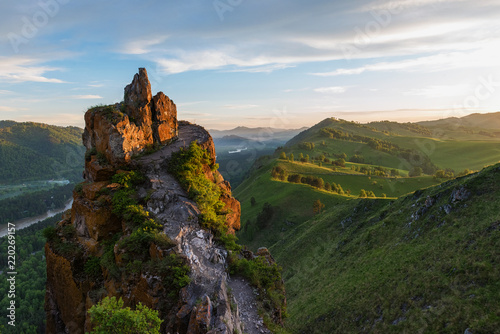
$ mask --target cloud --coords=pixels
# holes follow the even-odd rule
[[[48,72],[59,71],[62,69],[53,67],[38,65],[44,61],[44,60],[32,58],[15,56],[17,57],[0,57],[0,79],[10,82],[20,83],[21,82],[32,82],[55,83],[64,83],[64,81],[53,78],[48,78],[44,75]]]
[[[14,92],[7,90],[0,90],[0,95],[9,95],[14,94]]]
[[[338,86],[333,86],[331,87],[322,87],[314,89],[315,93],[316,92],[327,94],[340,94],[345,92],[346,91],[346,87]]]
[[[25,110],[24,108],[19,108],[7,106],[0,106],[0,112],[14,112],[18,111]]]
[[[192,101],[190,102],[176,103],[176,106],[179,107],[183,107],[187,106],[194,105],[202,103],[206,103],[208,101]]]
[[[239,72],[258,73],[270,73],[277,70],[281,70],[283,69],[296,67],[296,65],[286,64],[273,64],[269,65],[261,66],[256,67],[244,68],[234,70],[230,70],[227,72]]]
[[[353,75],[360,74],[366,72],[389,71],[409,71],[430,72],[447,70],[451,69],[498,66],[498,61],[496,56],[491,47],[486,47],[481,49],[465,52],[455,52],[441,53],[430,56],[421,57],[389,62],[382,62],[370,64],[355,68],[342,68],[328,72],[309,73],[316,76],[330,77],[328,76]],[[493,43],[495,48],[500,46],[500,43]]]
[[[224,105],[223,108],[230,109],[248,109],[255,108],[259,107],[259,105],[249,104],[242,104],[240,105]]]
[[[359,9],[360,11],[364,11],[391,10],[396,12],[410,8],[427,6],[431,5],[434,6],[441,5],[452,2],[455,3],[468,0],[404,0],[382,1],[374,1],[368,5],[364,6]]]
[[[467,85],[459,84],[457,85],[435,85],[424,88],[415,88],[408,91],[404,93],[405,95],[422,96],[429,98],[455,97],[463,96],[464,92],[466,92],[470,87]]]
[[[100,99],[104,98],[98,95],[73,95],[75,96],[71,96],[71,98],[76,99]]]
[[[164,73],[172,74],[189,71],[221,69],[230,72],[241,72],[266,73],[295,66],[302,63],[354,59],[366,59],[380,57],[409,56],[477,49],[479,42],[489,38],[491,43],[499,39],[492,34],[498,29],[497,16],[499,11],[490,0],[485,0],[490,6],[482,5],[476,6],[464,0],[455,1],[447,0],[398,0],[394,1],[375,1],[363,6],[355,1],[344,7],[324,1],[305,5],[294,2],[291,6],[296,12],[290,17],[285,17],[288,9],[281,13],[275,13],[277,17],[273,24],[258,19],[253,23],[248,20],[253,16],[254,4],[245,4],[245,13],[236,11],[230,15],[237,15],[242,21],[240,25],[233,25],[225,20],[224,29],[215,26],[206,26],[206,31],[191,31],[185,36],[191,43],[180,41],[181,36],[172,35],[167,41],[159,44],[154,49],[148,49],[151,53],[143,56],[156,62]],[[370,17],[366,12],[380,10],[389,6],[400,6],[405,10],[389,18],[387,24],[380,23],[380,13]],[[369,22],[378,25],[378,32],[371,33],[365,28]],[[359,49],[353,55],[346,54],[346,47]],[[462,13],[468,13],[466,19]]]
[[[305,88],[289,89],[282,90],[282,92],[288,93],[291,92],[306,91],[310,90],[310,88],[306,87]]]
[[[138,55],[145,54],[149,53],[153,51],[152,47],[160,45],[168,38],[168,34],[164,36],[152,37],[148,38],[142,37],[136,40],[126,42],[121,51],[122,53],[129,54]]]
[[[212,116],[212,114],[208,113],[193,112],[189,112],[183,111],[182,114],[184,116],[201,116],[203,117]]]

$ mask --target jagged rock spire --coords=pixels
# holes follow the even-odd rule
[[[131,83],[125,87],[123,104],[94,108],[86,112],[85,119],[86,125],[84,130],[83,141],[88,150],[95,150],[105,156],[110,164],[115,166],[128,162],[134,156],[153,144],[165,144],[177,137],[178,131],[177,111],[174,102],[161,92],[152,97],[151,85],[145,68],[140,68]]]
[[[132,106],[143,106],[149,103],[152,98],[151,85],[149,81],[147,72],[145,68],[139,68],[139,73],[135,74],[132,83],[126,86],[124,90],[124,104]]]

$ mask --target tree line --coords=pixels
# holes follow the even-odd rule
[[[276,179],[283,181],[287,181],[291,183],[303,184],[307,184],[313,187],[331,192],[336,193],[340,195],[350,194],[350,190],[345,191],[340,184],[324,182],[323,178],[309,175],[307,176],[302,176],[299,174],[290,174],[283,168],[279,166],[274,166],[271,172],[271,176]]]
[[[438,168],[431,161],[428,156],[416,150],[412,149],[402,148],[395,144],[389,141],[369,137],[353,134],[336,129],[330,128],[323,128],[318,132],[325,137],[332,139],[355,142],[364,143],[371,147],[372,149],[383,152],[403,158],[412,166],[421,168],[424,173],[432,176]]]

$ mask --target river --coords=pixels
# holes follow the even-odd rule
[[[44,214],[38,216],[26,218],[12,222],[15,226],[16,230],[19,230],[29,226],[47,218],[52,217],[71,208],[73,201],[71,198],[66,204],[64,208],[57,209],[48,211]],[[7,230],[8,224],[3,224],[5,225],[0,225],[0,237],[7,235]]]

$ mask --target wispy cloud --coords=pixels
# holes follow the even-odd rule
[[[54,78],[49,78],[44,75],[48,72],[59,71],[60,68],[38,65],[44,61],[38,59],[22,57],[0,57],[0,79],[10,82],[33,82],[56,83],[65,83],[62,80]]]
[[[27,110],[26,109],[22,108],[19,108],[7,106],[0,106],[0,112],[14,112],[23,110]]]
[[[242,104],[238,105],[224,105],[223,108],[228,109],[250,109],[259,107],[259,105],[249,104]]]
[[[330,87],[322,87],[314,89],[315,92],[326,94],[340,94],[345,92],[346,91],[346,87],[338,86],[334,86]]]
[[[74,95],[72,96],[71,97],[71,98],[76,99],[100,99],[104,98],[98,95]]]
[[[14,94],[14,92],[7,90],[0,90],[0,95],[9,95]]]
[[[489,48],[467,52],[458,52],[440,53],[435,55],[388,62],[381,62],[367,65],[355,68],[341,68],[334,71],[311,73],[311,75],[328,77],[329,76],[352,75],[360,74],[365,72],[388,71],[409,71],[430,72],[461,68],[486,67],[498,65],[498,60],[495,53]],[[498,44],[493,45],[498,46]]]
[[[200,116],[204,117],[211,116],[213,115],[209,113],[191,112],[188,112],[184,111],[183,110],[182,115],[187,116]]]
[[[359,11],[366,11],[385,10],[389,9],[398,10],[402,10],[410,8],[427,6],[432,5],[441,5],[452,2],[462,2],[468,0],[403,0],[383,1],[377,0],[379,1],[374,1],[367,5],[360,7]]]
[[[208,101],[192,101],[190,102],[186,102],[176,103],[176,106],[179,107],[183,107],[199,104],[207,102]]]
[[[466,91],[471,88],[467,85],[460,84],[456,85],[435,85],[423,88],[415,88],[408,91],[404,93],[406,95],[423,96],[427,98],[458,97],[463,96]]]
[[[122,53],[129,54],[137,55],[146,54],[152,51],[151,47],[159,45],[163,43],[169,36],[165,35],[166,36],[160,36],[147,38],[143,37],[135,40],[129,41],[126,43],[121,51]]]
[[[281,91],[287,93],[292,92],[307,91],[311,89],[308,87],[303,87],[305,88],[290,89],[286,89]]]
[[[288,64],[270,64],[272,65],[259,66],[257,67],[243,68],[232,70],[227,71],[230,72],[238,72],[257,73],[270,73],[277,70],[281,70],[283,69],[296,67],[296,65]]]

